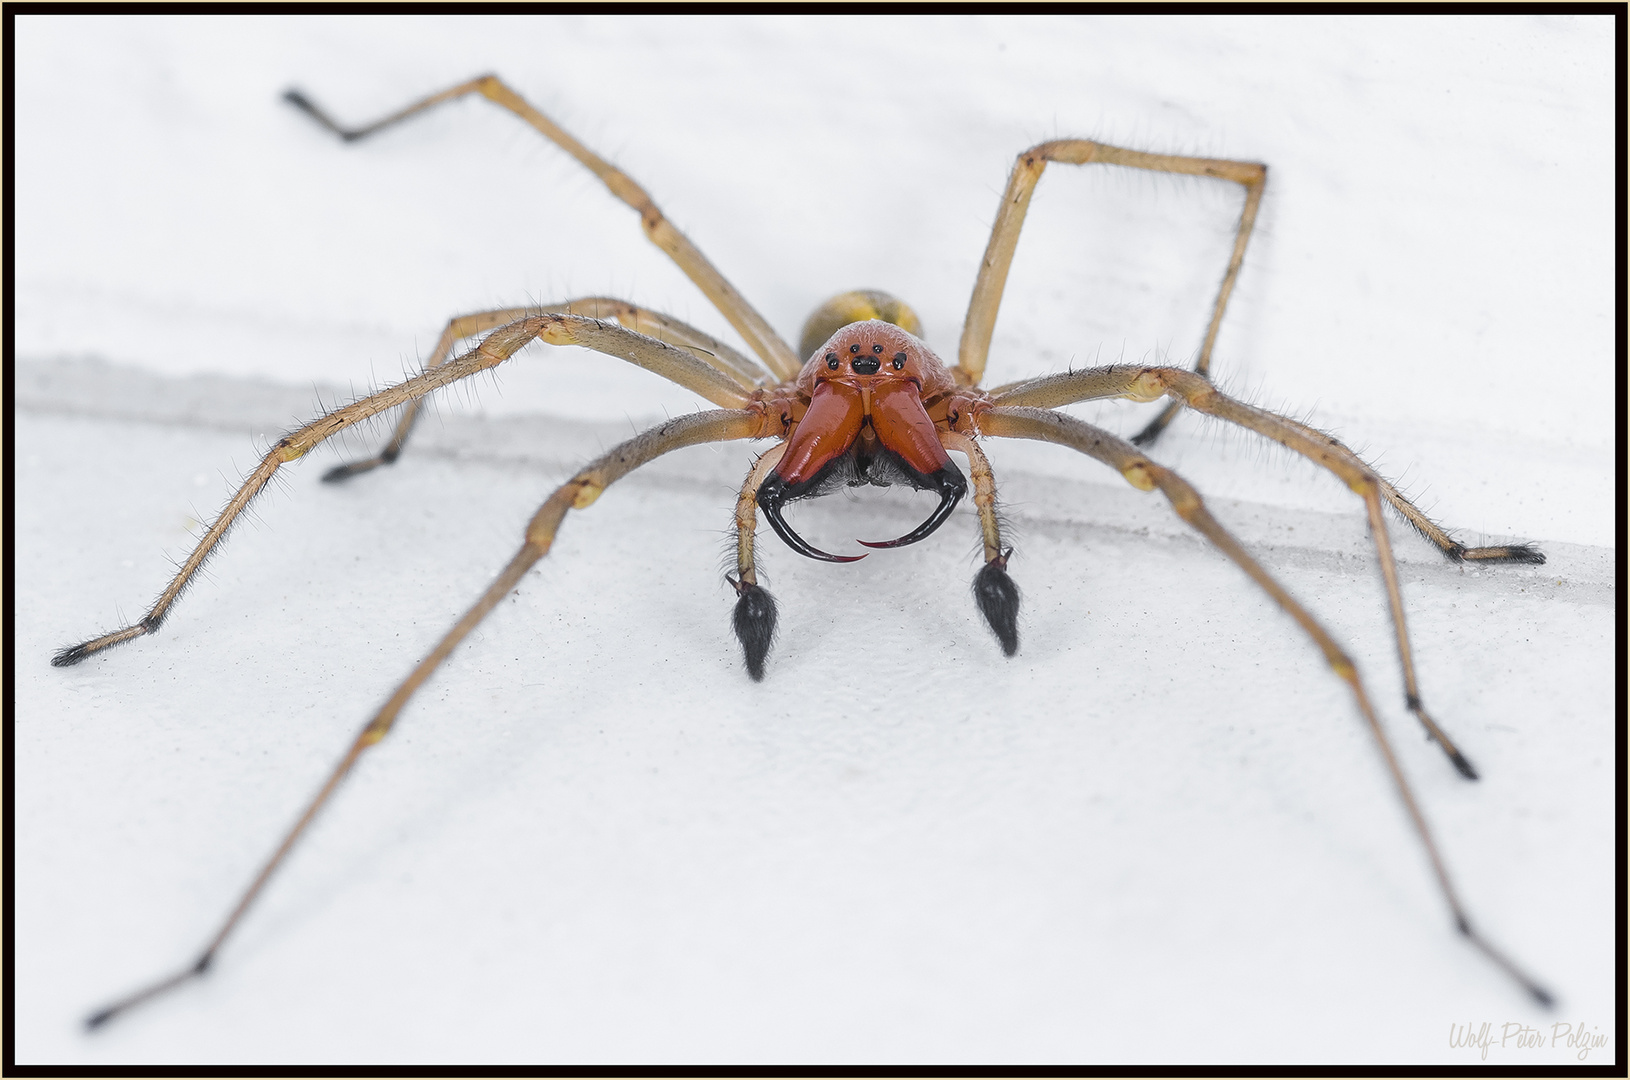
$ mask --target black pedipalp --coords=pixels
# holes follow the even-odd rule
[[[765,669],[765,661],[774,637],[777,618],[777,606],[772,596],[760,586],[730,579],[739,596],[733,612],[732,623],[734,631],[742,645],[748,673],[754,681],[762,681]]]
[[[988,625],[997,638],[1006,656],[1014,656],[1018,646],[1016,620],[1020,599],[1019,590],[1005,570],[1011,550],[986,563],[977,574],[973,584],[973,589],[978,606]]]

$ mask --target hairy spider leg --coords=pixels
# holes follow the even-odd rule
[[[996,404],[1053,407],[1084,400],[1118,397],[1141,401],[1170,397],[1177,408],[1185,405],[1266,436],[1332,472],[1364,500],[1388,599],[1404,679],[1406,705],[1466,779],[1478,779],[1474,767],[1424,709],[1414,665],[1396,563],[1382,509],[1382,498],[1403,509],[1406,519],[1453,560],[1542,564],[1545,556],[1529,544],[1467,549],[1405,499],[1356,454],[1333,437],[1307,425],[1246,404],[1220,392],[1205,377],[1181,369],[1115,365],[1037,379],[995,395]]]
[[[1317,644],[1334,673],[1348,686],[1380,752],[1406,810],[1425,849],[1441,891],[1461,934],[1525,989],[1540,1005],[1551,1006],[1552,995],[1474,930],[1452,884],[1425,819],[1370,702],[1355,665],[1321,624],[1282,587],[1207,510],[1197,492],[1175,473],[1150,461],[1134,445],[1073,417],[1044,408],[1024,406],[996,406],[979,416],[980,430],[989,435],[1037,440],[1068,446],[1117,469],[1133,486],[1146,491],[1158,489],[1168,498],[1177,514],[1203,535],[1246,572]]]
[[[999,517],[997,512],[994,475],[987,457],[973,438],[958,431],[941,431],[939,435],[944,448],[962,453],[968,459],[976,509],[981,529],[984,563],[974,580],[973,590],[979,610],[1007,656],[1015,655],[1018,647],[1017,616],[1020,600],[1019,590],[1006,571],[1012,548],[1003,546]]]
[[[760,456],[750,471],[738,496],[734,520],[737,555],[737,575],[726,577],[739,596],[732,617],[732,626],[743,648],[746,667],[753,681],[763,681],[765,661],[775,634],[777,615],[776,603],[770,593],[758,584],[754,551],[757,516],[757,492],[784,455],[789,444],[784,440]]]
[[[669,451],[693,445],[759,437],[765,422],[762,410],[723,408],[672,419],[617,446],[587,466],[555,491],[542,505],[526,527],[524,543],[486,591],[396,689],[376,714],[365,724],[323,784],[258,872],[199,956],[186,967],[99,1010],[87,1018],[87,1027],[97,1028],[127,1010],[207,971],[218,951],[313,820],[366,750],[385,739],[404,706],[466,636],[519,584],[528,570],[547,554],[568,510],[588,508],[611,483]]]
[[[464,315],[450,320],[422,370],[434,369],[446,361],[459,341],[505,324],[543,313],[569,313],[602,320],[613,319],[626,328],[686,350],[735,380],[744,389],[749,391],[773,379],[761,365],[702,331],[668,315],[624,301],[605,297],[586,297],[560,303],[501,309]],[[405,407],[391,438],[377,455],[332,467],[322,478],[324,482],[335,483],[395,461],[403,449],[422,408],[424,399],[417,399]]]
[[[356,128],[343,128],[299,89],[286,90],[283,98],[347,142],[356,141],[442,103],[474,92],[514,113],[593,172],[616,197],[637,211],[645,234],[674,261],[748,343],[780,381],[795,377],[801,365],[791,348],[682,232],[666,218],[645,190],[620,170],[601,158],[526,101],[494,75],[484,75],[432,95],[372,123]]]
[[[612,324],[572,314],[556,313],[533,316],[497,329],[473,349],[454,360],[332,412],[280,438],[226,504],[159,597],[138,622],[59,651],[52,659],[53,666],[68,666],[111,647],[158,630],[164,618],[252,500],[263,489],[282,464],[297,459],[336,434],[387,409],[419,399],[434,390],[500,364],[533,339],[554,345],[578,345],[640,365],[724,408],[743,408],[751,397],[734,380],[685,351]]]
[[[983,378],[993,331],[1011,263],[1034,189],[1049,161],[1073,164],[1110,164],[1168,173],[1212,177],[1239,183],[1246,193],[1234,244],[1196,364],[1196,371],[1206,375],[1224,314],[1244,260],[1245,251],[1257,217],[1267,177],[1267,166],[1259,163],[1147,153],[1085,140],[1059,140],[1042,143],[1019,154],[1002,199],[971,297],[959,347],[958,362],[954,371],[960,383],[977,386]],[[1138,445],[1152,444],[1181,408],[1173,402],[1131,440]]]

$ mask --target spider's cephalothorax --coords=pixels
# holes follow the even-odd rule
[[[887,486],[898,483],[937,493],[941,501],[932,515],[913,531],[891,542],[861,542],[870,547],[898,547],[926,538],[944,522],[966,491],[966,478],[946,452],[927,406],[941,405],[957,388],[946,366],[915,336],[889,322],[873,319],[839,328],[813,355],[797,379],[798,396],[808,401],[807,409],[789,434],[786,449],[773,473],[760,485],[755,498],[778,535],[799,554],[830,562],[854,561],[864,556],[836,556],[817,550],[796,534],[782,519],[781,508],[787,501],[821,495],[845,485]]]

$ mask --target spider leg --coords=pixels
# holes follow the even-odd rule
[[[199,956],[179,971],[117,1001],[87,1017],[87,1027],[96,1028],[133,1007],[207,971],[220,948],[305,831],[365,751],[386,738],[403,707],[467,635],[518,585],[528,570],[547,554],[568,510],[588,508],[608,486],[640,466],[668,452],[692,445],[758,437],[764,418],[759,410],[712,410],[671,420],[620,444],[578,472],[545,501],[527,525],[522,546],[491,585],[407,677],[362,729],[240,898]]]
[[[528,308],[506,308],[458,316],[450,320],[430,357],[422,366],[422,371],[430,371],[445,363],[459,340],[494,329],[526,317],[534,311]],[[394,462],[400,454],[416,422],[423,404],[422,396],[406,405],[390,439],[380,451],[371,457],[348,462],[332,467],[321,477],[324,483],[335,483]]]
[[[1185,405],[1260,433],[1331,471],[1364,500],[1388,599],[1404,681],[1407,706],[1464,777],[1477,780],[1476,770],[1424,708],[1414,664],[1397,568],[1381,504],[1383,498],[1403,512],[1407,520],[1451,560],[1542,564],[1545,556],[1531,545],[1466,548],[1401,495],[1356,454],[1333,437],[1298,421],[1245,404],[1220,392],[1205,377],[1180,369],[1116,365],[1036,379],[1009,389],[994,397],[997,404],[1051,407],[1095,398],[1124,397],[1143,402],[1169,396],[1177,408]]]
[[[973,589],[979,609],[1007,656],[1015,656],[1018,646],[1016,619],[1021,595],[1006,570],[1013,548],[1004,548],[997,513],[994,475],[988,459],[974,439],[957,431],[941,431],[941,443],[949,450],[960,452],[968,459],[974,492],[974,502],[980,523],[985,563],[976,576]]]
[[[1199,531],[1251,577],[1317,644],[1334,673],[1347,684],[1370,731],[1424,848],[1459,932],[1525,989],[1539,1003],[1549,1007],[1552,995],[1473,929],[1449,877],[1426,820],[1372,706],[1356,666],[1321,624],[1284,589],[1207,510],[1197,492],[1174,472],[1150,461],[1134,445],[1073,417],[1044,408],[1021,406],[997,406],[982,414],[978,421],[984,434],[1050,442],[1068,446],[1115,468],[1134,486],[1144,491],[1160,489],[1183,520]]]
[[[686,236],[670,223],[643,188],[542,114],[496,77],[486,74],[430,96],[370,124],[355,128],[342,127],[300,90],[288,89],[283,98],[347,142],[359,140],[444,102],[475,93],[511,111],[594,173],[617,198],[639,212],[644,233],[684,271],[781,381],[794,377],[802,366],[789,345],[704,256]]]
[[[635,363],[725,408],[739,409],[747,405],[751,395],[726,375],[686,351],[617,326],[578,315],[555,313],[532,316],[498,328],[463,356],[330,413],[282,437],[274,444],[224,507],[156,601],[138,622],[59,651],[52,659],[53,666],[69,666],[113,646],[157,631],[166,615],[251,502],[283,464],[297,459],[339,432],[395,406],[417,401],[432,391],[502,363],[533,339],[554,345],[578,345]]]
[[[765,661],[775,633],[777,610],[773,597],[757,583],[754,553],[757,512],[756,496],[759,488],[782,457],[788,444],[784,440],[761,455],[750,472],[738,496],[735,517],[737,556],[737,577],[726,577],[739,596],[732,617],[733,629],[742,645],[748,673],[754,681],[763,681]]]
[[[444,363],[460,340],[530,316],[560,312],[581,315],[597,319],[613,319],[626,328],[683,349],[734,379],[742,388],[749,391],[773,379],[759,364],[700,330],[670,316],[625,301],[602,297],[587,297],[556,304],[500,309],[458,316],[449,321],[423,369],[428,371]],[[331,484],[394,462],[403,449],[423,406],[423,398],[406,405],[389,442],[374,456],[333,467],[321,478]]]
[[[1034,189],[1049,161],[1073,164],[1101,163],[1169,173],[1212,177],[1232,181],[1245,187],[1245,198],[1233,249],[1214,304],[1212,316],[1196,363],[1196,371],[1206,374],[1226,308],[1238,276],[1265,188],[1268,166],[1250,162],[1146,153],[1086,140],[1056,140],[1034,146],[1018,156],[997,214],[969,304],[955,369],[959,382],[977,385],[983,376],[998,310],[1020,233]],[[1131,440],[1138,444],[1151,444],[1171,421],[1180,407],[1173,403]]]

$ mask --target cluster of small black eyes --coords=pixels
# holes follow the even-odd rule
[[[908,355],[903,351],[895,354],[892,360],[892,367],[898,371],[904,368]],[[837,370],[839,366],[839,357],[834,353],[828,353],[825,358],[827,366],[830,370]],[[883,347],[879,344],[874,344],[871,348],[872,353],[880,355],[883,351]],[[858,344],[852,344],[849,349],[851,354],[858,354],[862,347]]]

